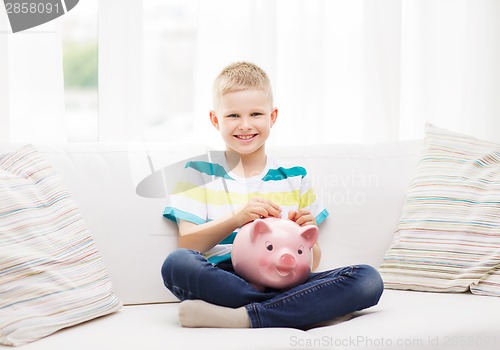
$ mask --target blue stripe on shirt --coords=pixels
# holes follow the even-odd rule
[[[190,161],[186,163],[185,168],[191,168],[196,170],[202,173],[212,176],[221,177],[229,180],[233,180],[227,173],[224,168],[224,167],[216,163],[212,163],[204,161]]]
[[[303,179],[307,174],[307,173],[306,169],[300,166],[296,166],[291,168],[286,168],[280,167],[276,169],[270,169],[267,173],[262,180],[265,181],[277,181],[287,179],[287,178],[292,177],[301,176]]]
[[[178,223],[179,220],[182,220],[192,222],[196,224],[202,224],[206,222],[207,221],[197,216],[187,212],[174,208],[170,207],[166,207],[163,214],[164,217]]]
[[[323,209],[316,217],[316,221],[317,225],[318,225],[324,221],[329,215],[329,213],[327,209]]]
[[[231,255],[230,253],[219,256],[213,256],[207,259],[209,262],[215,265],[221,262],[226,261],[231,259]]]
[[[232,232],[232,233],[222,240],[219,244],[233,244],[234,240],[236,236],[237,232]]]

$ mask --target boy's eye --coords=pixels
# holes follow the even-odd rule
[[[258,112],[254,113],[252,113],[251,116],[256,117],[263,115],[262,113]]]
[[[238,117],[238,114],[231,114],[226,117],[232,118],[234,118]]]

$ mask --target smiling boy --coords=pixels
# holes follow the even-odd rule
[[[205,185],[202,191],[193,190],[182,192],[170,197],[163,216],[177,222],[179,229],[178,249],[169,255],[162,266],[162,274],[165,286],[182,301],[179,311],[180,324],[187,327],[285,327],[304,328],[377,304],[383,290],[383,284],[377,271],[370,266],[358,265],[322,272],[312,272],[305,283],[286,291],[273,289],[259,290],[235,274],[231,261],[231,244],[240,227],[258,218],[267,217],[283,217],[302,225],[319,225],[328,215],[312,189],[310,176],[305,168],[296,164],[284,164],[266,154],[265,144],[278,117],[278,110],[274,107],[271,85],[267,74],[259,67],[249,62],[237,62],[225,68],[214,81],[214,108],[210,113],[211,124],[219,131],[226,146],[224,152],[203,167],[205,173],[220,169],[217,179]],[[318,266],[320,257],[318,245],[313,248],[313,270]],[[187,167],[185,171],[194,172],[199,171],[199,167]]]

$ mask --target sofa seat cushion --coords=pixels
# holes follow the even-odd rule
[[[500,299],[463,293],[434,293],[386,290],[377,306],[355,314],[351,319],[334,325],[328,325],[304,331],[284,328],[252,329],[208,329],[204,328],[192,329],[180,327],[177,320],[178,303],[126,306],[119,312],[87,323],[63,330],[48,338],[23,346],[23,350],[49,349],[56,350],[119,349],[123,350],[142,349],[232,349],[368,349],[373,348],[400,349],[438,349],[437,345],[445,349],[463,350],[467,349],[500,349]],[[402,346],[396,346],[402,342]]]

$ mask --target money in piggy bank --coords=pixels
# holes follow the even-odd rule
[[[244,279],[258,288],[269,287],[279,289],[286,289],[303,283],[308,277],[311,270],[312,256],[312,247],[316,242],[318,234],[318,228],[314,224],[302,227],[293,221],[286,219],[266,218],[256,220],[243,226],[235,237],[232,250],[232,261],[235,272]]]

